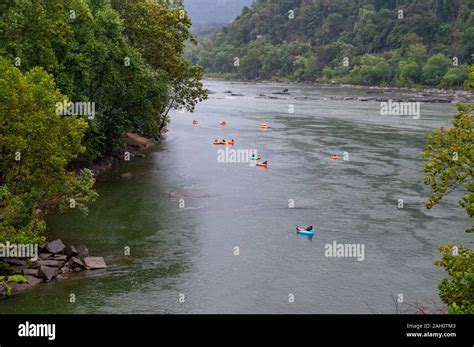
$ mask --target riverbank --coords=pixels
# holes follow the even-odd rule
[[[126,134],[123,151],[114,155],[110,155],[91,165],[90,168],[95,177],[126,161],[130,161],[133,157],[141,157],[145,156],[147,152],[154,148],[162,139],[167,130],[165,129],[163,132],[155,136],[155,138],[147,138],[130,132]]]
[[[0,259],[0,276],[8,277],[13,276],[20,275],[24,277],[24,281],[20,278],[17,282],[13,281],[4,283],[0,287],[0,299],[21,294],[35,287],[41,283],[46,283],[55,280],[64,280],[74,274],[87,270],[93,270],[106,268],[107,266],[103,258],[90,256],[87,248],[82,245],[76,248],[72,245],[65,246],[60,239],[39,245],[38,250],[37,259],[25,259],[14,257]],[[93,173],[95,177],[104,173],[126,161],[130,161],[135,157],[141,157],[145,156],[147,152],[152,150],[162,139],[166,130],[152,139],[143,137],[133,133],[127,133],[124,143],[124,150],[119,154],[108,156],[89,167]]]
[[[46,283],[55,280],[62,280],[66,279],[74,274],[87,270],[94,270],[103,269],[107,267],[103,257],[94,257],[89,254],[89,250],[83,245],[76,247],[72,245],[66,245],[59,239],[39,245],[36,249],[36,253],[33,258],[4,258],[0,260],[0,276],[8,276],[9,281],[0,286],[0,299],[2,299],[23,293],[35,287],[41,283]],[[18,278],[17,275],[23,276],[24,278]],[[16,281],[10,280],[16,277]]]
[[[353,89],[364,90],[370,90],[365,93],[369,94],[377,95],[377,97],[371,96],[364,98],[354,98],[349,95],[342,97],[334,97],[329,100],[344,100],[367,101],[379,101],[383,102],[390,100],[382,97],[384,93],[396,93],[407,94],[407,97],[392,101],[414,101],[436,103],[451,103],[455,102],[470,103],[474,103],[474,92],[462,89],[448,89],[424,87],[411,88],[407,87],[383,86],[358,85],[348,84],[309,82],[299,82],[287,80],[251,80],[233,79],[234,82],[249,83],[257,85],[272,85],[291,86],[304,86],[324,88],[337,88],[345,90]],[[230,81],[226,78],[206,77],[206,81]],[[280,92],[274,94],[285,95],[291,95],[291,89],[286,93]],[[319,100],[310,97],[308,100]]]

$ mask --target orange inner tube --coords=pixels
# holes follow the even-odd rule
[[[261,163],[257,163],[256,166],[263,167],[268,167],[268,164]]]

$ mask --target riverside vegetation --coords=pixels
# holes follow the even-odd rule
[[[412,87],[420,85],[451,87],[463,87],[468,78],[474,45],[474,5],[473,1],[455,0],[446,1],[434,0],[413,1],[405,0],[360,0],[356,1],[340,0],[287,0],[283,1],[259,0],[250,7],[245,7],[240,16],[231,24],[208,37],[202,38],[197,46],[192,45],[188,47],[186,55],[191,62],[202,65],[211,76],[256,80],[283,79],[311,82],[330,82],[367,85],[390,85]]]
[[[185,41],[189,39],[191,22],[179,1],[136,1],[75,0],[27,1],[5,0],[0,5],[0,242],[21,243],[38,243],[43,241],[46,228],[45,217],[52,212],[61,212],[74,206],[87,214],[87,204],[96,199],[97,195],[93,189],[94,177],[88,167],[110,156],[123,156],[125,136],[130,132],[146,137],[157,137],[169,121],[168,112],[174,108],[194,109],[196,103],[206,98],[206,92],[201,83],[202,73],[200,67],[192,65],[182,58]],[[95,116],[56,113],[57,103],[67,103],[87,102],[95,104]]]

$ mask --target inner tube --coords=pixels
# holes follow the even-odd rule
[[[233,145],[235,144],[235,140],[234,142],[227,141],[223,142],[218,142],[214,141],[213,144],[216,145]]]
[[[268,162],[267,164],[263,163],[257,163],[256,166],[261,167],[266,167],[264,168],[268,167]]]
[[[315,234],[315,233],[314,229],[313,229],[309,231],[305,230],[298,230],[297,233],[301,235],[312,236],[316,235]]]
[[[333,160],[338,160],[341,158],[337,155],[335,156],[331,156],[330,159]]]
[[[257,156],[253,156],[253,158],[252,156],[250,160],[255,160],[253,161],[261,160],[261,156],[255,157]]]

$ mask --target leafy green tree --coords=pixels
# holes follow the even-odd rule
[[[473,121],[474,104],[465,105],[458,103],[458,113],[454,115],[453,127],[446,131],[435,130],[435,132],[428,137],[428,144],[422,155],[429,159],[423,168],[427,174],[424,180],[425,184],[430,186],[433,192],[426,205],[430,209],[441,201],[444,196],[460,186],[464,186],[469,193],[461,199],[460,204],[467,212],[470,217],[474,217],[474,152],[472,144],[474,143]],[[467,230],[470,232],[474,231],[473,227]]]
[[[457,67],[449,68],[447,72],[443,78],[441,83],[443,86],[450,87],[460,87],[464,85],[465,83],[469,78],[469,71],[468,66],[465,65]]]
[[[0,211],[0,241],[6,241],[23,243],[40,241],[45,228],[44,219],[47,213],[56,210],[62,210],[73,206],[86,213],[88,202],[95,200],[96,194],[92,189],[94,181],[91,172],[86,169],[79,174],[67,170],[68,165],[86,150],[80,143],[88,125],[83,119],[72,116],[61,116],[56,113],[56,104],[65,99],[56,88],[53,78],[40,68],[35,68],[24,74],[5,59],[0,57]]]
[[[439,249],[443,256],[442,260],[434,261],[436,266],[444,267],[449,277],[442,279],[439,285],[439,294],[442,301],[448,305],[449,313],[454,314],[474,314],[474,252],[463,246],[455,247],[452,243],[446,246],[440,246]]]
[[[439,85],[448,70],[449,66],[451,66],[451,61],[443,54],[439,53],[429,58],[427,62],[423,67],[423,77],[425,82],[430,85]]]

